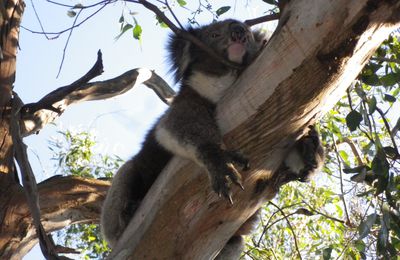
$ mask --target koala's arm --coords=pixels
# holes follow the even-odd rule
[[[323,166],[324,156],[324,150],[321,144],[321,141],[318,133],[314,126],[309,126],[308,133],[298,140],[288,154],[278,170],[278,174],[283,174],[292,175],[287,179],[295,179],[301,181],[307,181],[313,175],[319,172]],[[228,241],[224,247],[215,259],[218,260],[238,260],[244,248],[244,240],[243,236],[251,234],[253,228],[259,221],[259,209],[254,215],[250,217]],[[261,180],[254,191],[257,193],[263,191],[268,181]]]
[[[231,181],[241,186],[241,177],[232,164],[233,162],[244,168],[248,167],[248,162],[239,154],[235,152],[222,149],[222,137],[219,128],[215,119],[215,104],[208,101],[198,94],[191,88],[183,88],[172,104],[168,112],[161,118],[156,130],[156,137],[158,142],[173,153],[185,158],[190,159],[206,169],[211,180],[213,190],[231,201],[231,192],[229,186]]]

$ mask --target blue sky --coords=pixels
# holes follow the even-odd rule
[[[87,22],[74,30],[67,48],[63,67],[59,77],[56,78],[62,57],[62,53],[68,34],[63,34],[57,39],[47,40],[44,35],[31,33],[22,28],[20,34],[20,48],[17,58],[17,75],[14,89],[25,103],[35,102],[51,91],[61,86],[70,84],[85,74],[95,62],[97,50],[101,49],[103,54],[104,73],[93,80],[102,80],[112,78],[134,68],[145,67],[154,70],[171,84],[171,77],[167,73],[166,53],[164,49],[169,30],[157,26],[152,12],[132,4],[128,5],[118,2],[107,7]],[[102,101],[93,101],[71,106],[66,111],[53,125],[48,125],[37,135],[33,135],[24,139],[29,148],[29,156],[38,182],[53,176],[55,162],[50,160],[52,154],[48,148],[48,141],[57,136],[57,131],[65,129],[86,130],[94,133],[98,142],[98,152],[105,154],[116,154],[125,160],[136,153],[146,131],[166,107],[151,90],[142,85],[120,96]],[[67,16],[68,8],[57,6],[42,0],[27,0],[22,25],[32,30],[41,31],[40,27],[32,6],[33,2],[46,32],[56,32],[71,26],[73,19]],[[132,35],[129,31],[119,39],[115,41],[120,29],[119,18],[122,13],[128,14],[130,12],[138,13],[135,17],[143,28],[143,33],[141,43],[133,39]],[[253,1],[251,7],[238,5],[220,18],[223,19],[233,17],[239,19],[253,18],[262,15],[263,11],[256,4],[266,8],[262,1]],[[43,259],[39,249],[36,247],[25,259]],[[199,18],[200,23],[208,23],[213,18],[206,11]],[[231,5],[236,1],[215,1],[214,11],[223,5]],[[190,12],[177,11],[180,21],[185,22]],[[63,1],[63,3],[74,5],[76,1]],[[92,3],[82,0],[83,5]]]

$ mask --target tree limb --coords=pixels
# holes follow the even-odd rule
[[[83,223],[98,223],[103,200],[110,185],[109,181],[82,178],[71,176],[64,177],[60,176],[54,176],[38,184],[38,194],[40,198],[40,208],[43,226],[47,233],[53,232],[72,224]],[[0,256],[1,259],[21,259],[37,242],[37,237],[35,233],[29,208],[26,201],[23,191],[14,193],[10,202],[4,212],[6,225],[1,227],[0,251],[6,254]]]
[[[245,20],[244,23],[248,25],[248,26],[252,26],[257,24],[267,22],[267,21],[278,20],[280,17],[280,13],[272,13],[274,14],[270,14],[263,16],[252,19]]]
[[[299,247],[298,246],[297,238],[296,233],[295,233],[293,228],[288,218],[288,217],[281,208],[271,201],[268,203],[274,206],[274,207],[278,209],[278,210],[282,215],[285,219],[288,225],[288,226],[292,233],[294,239],[296,251],[297,251],[298,257],[301,260],[302,258]]]
[[[20,124],[22,136],[27,136],[41,130],[47,124],[52,122],[64,112],[67,106],[85,101],[107,99],[125,93],[133,87],[142,84],[144,84],[153,90],[160,98],[164,103],[169,104],[173,99],[175,92],[162,78],[153,71],[143,68],[139,68],[128,71],[121,75],[115,78],[103,81],[87,83],[90,80],[103,72],[103,67],[101,57],[101,53],[99,50],[97,61],[88,73],[70,85],[58,88],[47,95],[37,102],[24,105],[21,109],[21,122]]]

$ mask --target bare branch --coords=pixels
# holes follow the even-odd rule
[[[78,19],[82,11],[82,8],[76,15],[74,20],[73,23],[71,30],[70,30],[66,41],[64,46],[63,51],[62,57],[59,68],[56,78],[58,78],[61,72],[63,66],[67,48],[75,26]]]
[[[101,52],[99,51],[97,60],[95,64],[89,72],[81,78],[70,85],[59,88],[48,94],[37,102],[24,105],[21,110],[21,132],[24,137],[40,130],[47,124],[52,122],[62,114],[69,105],[85,101],[106,99],[112,97],[123,94],[135,86],[143,83],[154,91],[164,103],[169,104],[172,102],[175,92],[162,78],[153,71],[143,68],[139,68],[128,71],[118,77],[104,81],[87,83],[88,81],[99,75],[103,72],[103,67],[101,59]]]
[[[360,165],[364,165],[364,163],[359,153],[357,148],[354,143],[350,138],[346,137],[342,139],[342,143],[347,143],[350,147],[353,153],[357,160],[359,166]],[[337,145],[341,143],[338,139],[337,144]]]
[[[248,25],[249,26],[251,26],[262,23],[274,20],[278,20],[280,17],[280,13],[275,13],[267,15],[252,19],[245,20],[244,23]]]
[[[296,250],[297,252],[300,260],[302,259],[302,258],[298,245],[296,233],[295,233],[293,228],[288,218],[288,217],[281,208],[271,201],[268,203],[270,204],[277,208],[282,215],[285,219],[286,220],[290,230],[291,230],[294,239]],[[293,212],[292,214],[294,214]]]

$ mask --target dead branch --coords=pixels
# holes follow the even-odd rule
[[[101,59],[101,53],[99,50],[97,61],[90,71],[81,78],[70,85],[59,88],[48,94],[37,102],[24,105],[21,109],[21,133],[24,137],[39,131],[47,124],[52,122],[64,112],[67,106],[85,101],[107,99],[125,93],[133,87],[142,84],[142,83],[152,89],[160,98],[164,103],[169,104],[175,95],[175,91],[158,75],[153,71],[143,68],[139,68],[128,71],[121,75],[115,78],[103,81],[88,83],[88,81],[99,75],[103,72],[103,67]]]
[[[71,224],[84,223],[98,223],[103,200],[110,185],[109,181],[69,176],[64,177],[60,176],[54,176],[38,184],[38,194],[40,198],[40,210],[45,231],[48,233],[61,229]],[[37,243],[38,239],[35,233],[29,208],[24,194],[21,189],[20,192],[16,192],[4,212],[7,225],[4,225],[1,230],[3,239],[0,239],[0,252],[5,252],[6,254],[0,256],[3,259],[20,259]],[[56,245],[56,252],[62,251],[65,252],[66,249]]]

